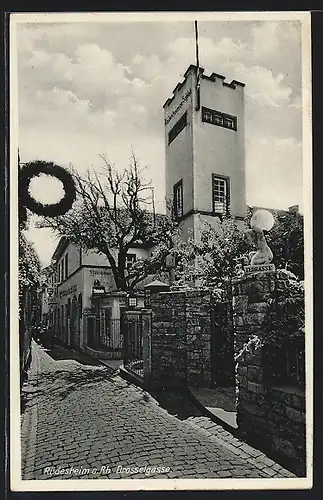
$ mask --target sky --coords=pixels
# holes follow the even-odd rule
[[[122,170],[127,166],[133,149],[142,166],[148,166],[147,175],[155,189],[156,211],[164,212],[165,182],[165,158],[163,105],[190,64],[195,64],[194,20],[176,21],[170,16],[167,21],[119,21],[120,16],[113,21],[91,22],[91,16],[84,22],[26,22],[16,24],[18,81],[18,139],[21,162],[39,159],[65,165],[72,164],[83,173],[88,167],[101,168],[102,161],[99,155],[104,154]],[[301,21],[265,21],[199,20],[200,63],[208,75],[214,72],[227,76],[227,82],[236,79],[245,83],[246,170],[246,195],[248,205],[283,208],[296,204],[302,205],[302,98]],[[32,226],[27,235],[34,244],[43,264],[48,264],[57,242],[46,229],[37,229]],[[40,199],[45,193],[51,203],[59,191],[54,185],[49,187],[39,182],[34,188]]]

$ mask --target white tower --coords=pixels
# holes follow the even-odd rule
[[[197,213],[203,219],[209,222],[230,212],[236,219],[242,219],[246,213],[245,186],[245,142],[244,119],[244,84],[235,80],[230,83],[225,82],[225,77],[214,73],[209,76],[204,75],[204,69],[191,65],[184,74],[184,82],[178,83],[173,92],[173,96],[167,100],[164,106],[166,161],[166,195],[168,200],[174,200],[175,214],[182,223],[184,237],[190,228],[197,237]],[[199,90],[197,90],[197,80],[199,70]]]

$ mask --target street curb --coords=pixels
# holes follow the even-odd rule
[[[110,359],[100,358],[95,355],[86,349],[82,348],[78,349],[73,348],[75,349],[71,349],[74,353],[79,354],[84,354],[91,358],[97,362],[104,367],[107,368],[115,373],[115,375],[119,375],[121,365],[120,367],[116,369],[111,366],[110,367],[108,363],[105,363],[112,360]]]
[[[118,375],[125,380],[132,383],[137,386],[144,390],[148,390],[141,378],[136,376],[135,374],[131,373],[122,365],[121,364],[118,371]]]

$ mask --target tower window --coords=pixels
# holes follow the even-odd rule
[[[186,111],[168,133],[168,146],[173,141],[182,130],[186,127],[187,123],[187,113]]]
[[[229,206],[229,179],[224,177],[218,176],[214,174],[212,176],[212,192],[213,208],[213,212],[219,214],[227,214]]]
[[[218,111],[207,108],[202,106],[202,121],[234,130],[237,130],[237,117],[225,114]]]
[[[174,194],[173,192],[174,198],[174,207],[175,217],[178,218],[182,216],[183,214],[183,181],[181,180],[175,184],[174,187]]]
[[[236,129],[236,124],[233,118],[227,117],[223,117],[223,125],[227,127],[228,128]]]

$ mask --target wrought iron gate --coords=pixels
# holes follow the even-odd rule
[[[137,315],[133,317],[129,316],[123,318],[122,322],[124,334],[124,365],[126,369],[131,371],[143,378],[143,339],[142,320],[141,315]]]
[[[88,345],[93,349],[105,352],[109,352],[111,358],[118,359],[122,359],[123,345],[123,340],[122,321],[118,318],[111,318],[109,309],[105,308],[101,308],[97,317],[88,317]]]
[[[234,345],[233,336],[232,307],[231,300],[215,303],[211,312],[211,326],[212,330],[211,343],[211,378],[212,384],[221,387],[229,387],[235,385]]]

